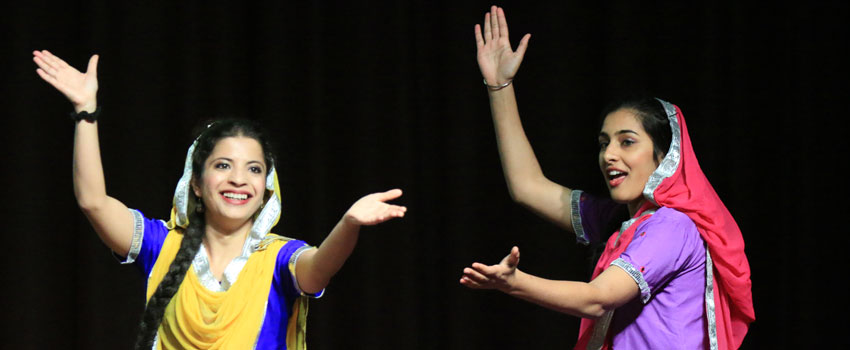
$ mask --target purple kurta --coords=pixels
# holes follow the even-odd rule
[[[707,326],[704,295],[706,283],[706,255],[705,244],[692,220],[684,214],[674,209],[662,207],[637,227],[633,240],[617,260],[611,264],[625,270],[634,279],[641,291],[640,296],[615,310],[609,331],[614,349],[704,349],[708,348]],[[599,242],[602,233],[598,231],[611,216],[610,212],[616,208],[611,200],[594,197],[575,190],[573,200],[581,199],[573,207],[573,222],[579,243]]]
[[[300,252],[311,247],[304,242],[299,240],[290,240],[279,251],[269,294],[263,323],[258,333],[258,338],[255,349],[286,349],[286,339],[288,322],[295,299],[300,296],[321,297],[323,291],[315,295],[303,293],[298,287],[295,278],[290,272],[290,264],[294,265]],[[158,257],[165,239],[169,231],[163,221],[145,218],[140,212],[133,210],[135,219],[135,236],[133,242],[138,242],[136,247],[131,247],[130,253],[124,263],[132,263],[138,267],[147,279]]]

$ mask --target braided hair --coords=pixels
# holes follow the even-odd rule
[[[183,238],[176,256],[169,267],[168,271],[149,300],[143,313],[135,346],[136,349],[151,349],[158,329],[162,321],[166,307],[178,290],[201,245],[205,232],[205,218],[203,212],[193,211],[189,214],[189,226],[182,230]],[[247,120],[232,119],[216,121],[205,128],[198,137],[196,145],[192,155],[192,175],[195,183],[201,184],[205,162],[221,139],[229,137],[247,137],[256,139],[262,148],[267,169],[271,169],[275,162],[270,143],[257,124]],[[200,204],[200,199],[195,196],[193,191],[189,191],[191,198]]]

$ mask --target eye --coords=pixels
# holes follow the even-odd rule
[[[214,168],[219,169],[229,169],[230,167],[230,165],[228,163],[222,162],[214,165]]]
[[[252,172],[257,174],[261,174],[263,173],[263,169],[261,167],[257,166],[252,166],[248,169]]]
[[[600,151],[604,150],[608,147],[609,143],[608,141],[604,141],[600,140],[598,143],[598,146]]]
[[[635,141],[631,139],[626,139],[622,141],[621,144],[625,147],[629,146],[635,143]]]

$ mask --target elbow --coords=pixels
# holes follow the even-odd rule
[[[508,190],[512,200],[517,203],[530,208],[539,198],[541,194],[546,192],[548,188],[547,184],[551,182],[541,174],[538,176],[526,176],[520,179],[516,178],[508,179]]]
[[[306,278],[303,282],[299,281],[299,287],[303,293],[314,295],[322,291],[328,284],[330,280],[320,280],[316,278]]]
[[[533,189],[533,185],[526,183],[521,183],[508,186],[508,191],[511,199],[515,202],[526,207],[530,206],[532,197]]]
[[[87,196],[77,195],[77,203],[80,208],[84,213],[88,214],[96,212],[100,210],[103,206],[106,201],[101,198],[94,198],[91,196]]]
[[[600,302],[586,306],[582,313],[582,317],[594,320],[598,320],[609,310],[603,306]]]

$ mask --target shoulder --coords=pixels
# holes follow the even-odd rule
[[[680,235],[683,233],[688,234],[698,234],[697,228],[692,219],[685,214],[675,209],[667,207],[662,207],[655,212],[651,217],[638,226],[638,231],[649,231],[668,234],[673,233]]]
[[[703,241],[695,224],[692,219],[685,214],[675,209],[666,207],[662,207],[655,212],[650,218],[640,224],[635,231],[635,241],[650,243],[657,248],[662,249],[680,250],[686,247],[690,247],[695,249],[703,245]]]

